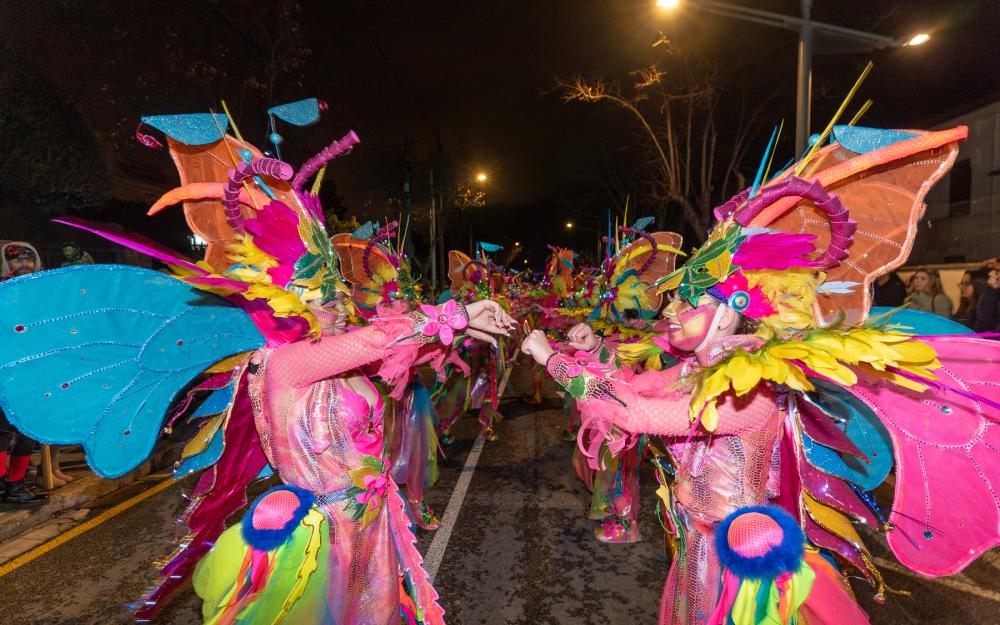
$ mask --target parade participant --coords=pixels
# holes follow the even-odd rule
[[[1000,358],[996,342],[958,336],[918,337],[866,321],[872,281],[906,261],[928,189],[951,167],[966,128],[927,133],[836,127],[833,141],[759,189],[743,193],[715,211],[719,220],[705,244],[662,285],[676,294],[666,310],[671,347],[693,354],[671,370],[633,375],[595,373],[565,355],[553,354],[543,336],[531,335],[522,346],[579,400],[585,419],[580,441],[588,430],[617,451],[630,447],[641,434],[658,434],[670,441],[674,482],[664,495],[678,548],[662,596],[660,624],[756,624],[764,614],[774,622],[867,623],[841,574],[817,550],[858,571],[884,594],[881,578],[851,520],[886,531],[889,546],[902,564],[927,576],[954,574],[999,540],[1000,506],[990,494],[1000,485],[1000,467],[980,461],[997,445],[1000,395],[981,367]],[[895,469],[895,500],[885,516],[871,493]],[[586,451],[596,459],[596,444]]]
[[[76,219],[59,220],[144,252],[170,266],[173,275],[118,265],[75,266],[3,283],[0,295],[13,306],[0,311],[0,325],[11,334],[0,341],[0,402],[16,426],[48,443],[83,444],[89,465],[100,475],[113,478],[135,468],[150,452],[168,415],[167,430],[193,400],[200,433],[181,457],[175,476],[201,472],[183,520],[192,533],[162,569],[163,580],[136,605],[139,620],[152,619],[171,595],[193,575],[206,623],[389,623],[403,616],[412,624],[443,624],[443,610],[421,564],[402,498],[389,472],[381,429],[382,405],[368,377],[377,375],[399,400],[415,366],[426,363],[439,372],[447,361],[459,366],[453,344],[467,339],[495,343],[492,334],[507,334],[514,321],[496,303],[486,300],[465,306],[453,301],[408,312],[378,309],[366,327],[345,334],[347,289],[316,197],[300,189],[326,163],[359,143],[353,132],[336,141],[297,170],[225,132],[230,122],[224,115],[144,117],[144,122],[165,132],[183,185],[164,195],[151,212],[183,201],[190,226],[207,241],[204,260],[196,264],[149,240]],[[275,471],[284,484],[260,496],[240,522],[226,530],[226,519],[244,505],[246,485]],[[301,109],[318,108],[315,100],[293,103],[302,119]]]
[[[397,233],[398,223],[394,221],[382,226],[370,221],[352,234],[343,233],[335,235],[332,240],[341,264],[343,274],[350,286],[354,310],[364,320],[372,319],[379,307],[395,307],[399,310],[408,310],[421,303],[421,289],[413,275],[408,258],[402,251],[406,246],[403,234]],[[436,530],[440,525],[440,519],[424,500],[424,489],[437,481],[437,415],[419,376],[413,375],[406,385],[406,391],[401,399],[393,402],[388,412],[393,422],[384,431],[392,433],[388,441],[392,476],[398,485],[405,485],[411,520],[423,530]]]
[[[662,300],[654,284],[673,269],[682,239],[677,233],[663,232],[647,233],[643,228],[652,223],[652,218],[642,218],[632,227],[619,228],[611,242],[606,240],[608,255],[590,287],[588,297],[581,302],[582,307],[555,309],[546,313],[569,319],[583,317],[589,322],[575,324],[566,334],[568,351],[581,365],[596,371],[607,371],[623,364],[618,357],[618,349],[629,350],[633,345],[630,341],[650,333],[641,329],[647,325],[642,319],[656,315]],[[639,444],[620,454],[612,454],[605,444],[599,452],[599,468],[592,471],[579,453],[574,454],[574,467],[578,475],[593,493],[587,516],[603,523],[595,529],[595,536],[604,543],[631,543],[641,539],[638,526],[639,504],[639,468],[644,452],[644,444]],[[599,326],[605,336],[596,336],[590,324]],[[630,369],[642,370],[642,366],[630,360]],[[566,393],[567,401],[574,401],[573,394]]]
[[[465,384],[445,383],[447,394],[438,394],[441,419],[439,427],[443,440],[451,440],[451,429],[458,417],[468,410],[478,410],[478,419],[483,437],[491,443],[497,439],[495,426],[503,417],[498,408],[500,394],[498,385],[506,366],[505,351],[502,347],[491,347],[478,343],[463,351],[463,357],[471,372]],[[451,283],[449,291],[457,301],[469,303],[489,298],[498,298],[508,310],[510,304],[503,301],[502,295],[507,284],[503,274],[487,255],[487,251],[498,251],[500,247],[492,243],[478,242],[479,256],[474,259],[462,252],[454,250],[449,252],[449,268],[448,273]]]
[[[43,495],[35,492],[24,483],[36,441],[21,433],[11,425],[4,413],[0,409],[0,489],[0,498],[4,503],[19,506],[35,506],[43,504],[47,498]],[[5,242],[0,245],[0,282],[13,278],[33,273],[42,269],[40,258],[33,246],[24,242]]]

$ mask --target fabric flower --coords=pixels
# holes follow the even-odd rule
[[[365,490],[357,495],[356,499],[360,503],[364,505],[373,499],[381,499],[385,494],[388,488],[388,477],[384,474],[378,474],[377,476],[369,475],[362,476]]]
[[[343,395],[344,413],[344,420],[357,452],[362,455],[371,456],[377,456],[381,453],[383,445],[383,422],[381,414],[371,409],[366,399],[362,396],[345,387]]]
[[[421,310],[429,319],[422,329],[422,335],[429,337],[438,336],[443,344],[450,345],[454,338],[454,331],[465,329],[468,325],[468,319],[459,312],[457,303],[453,300],[449,300],[439,308],[429,305],[420,305]]]
[[[598,360],[594,359],[590,352],[580,350],[576,352],[573,357],[576,362],[567,368],[566,373],[569,377],[576,377],[581,375],[585,372],[588,372],[599,375],[604,372],[602,365]]]

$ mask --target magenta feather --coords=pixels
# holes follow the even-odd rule
[[[137,234],[125,232],[114,232],[109,225],[74,217],[64,217],[52,221],[90,232],[115,243],[136,251],[170,265],[181,267],[201,275],[210,273],[184,258],[178,253],[156,242]]]
[[[805,257],[815,251],[814,241],[816,236],[807,234],[769,233],[751,235],[741,243],[733,258],[733,263],[744,270],[782,270],[794,267],[820,267],[820,262]]]

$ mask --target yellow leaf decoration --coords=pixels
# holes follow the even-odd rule
[[[728,277],[732,266],[732,254],[726,250],[717,257],[706,262],[705,266],[711,276],[718,281],[723,281]]]
[[[773,340],[754,352],[736,351],[723,361],[698,373],[690,406],[691,420],[700,419],[705,430],[714,431],[718,423],[717,402],[719,397],[731,389],[738,396],[745,395],[764,381],[785,385],[796,391],[809,391],[814,389],[808,378],[809,370],[846,387],[857,384],[857,371],[861,371],[900,386],[920,392],[927,390],[926,386],[890,371],[896,369],[930,380],[937,379],[932,371],[941,367],[933,348],[909,334],[866,327],[816,329],[794,338]]]

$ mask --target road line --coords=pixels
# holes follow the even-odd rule
[[[167,479],[153,487],[115,506],[43,544],[19,556],[0,566],[0,578],[8,574],[78,536],[96,527],[141,502],[177,483],[172,479]]]
[[[465,463],[446,508],[441,525],[438,529],[424,559],[424,568],[431,583],[433,583],[447,547],[453,530],[456,523],[465,497],[484,445],[485,437],[481,434],[476,438]]]
[[[1000,603],[1000,592],[993,591],[979,586],[975,584],[951,577],[927,578],[919,575],[897,563],[882,558],[874,557],[873,562],[881,568],[887,569],[920,581],[937,584],[974,595],[991,601]]]

